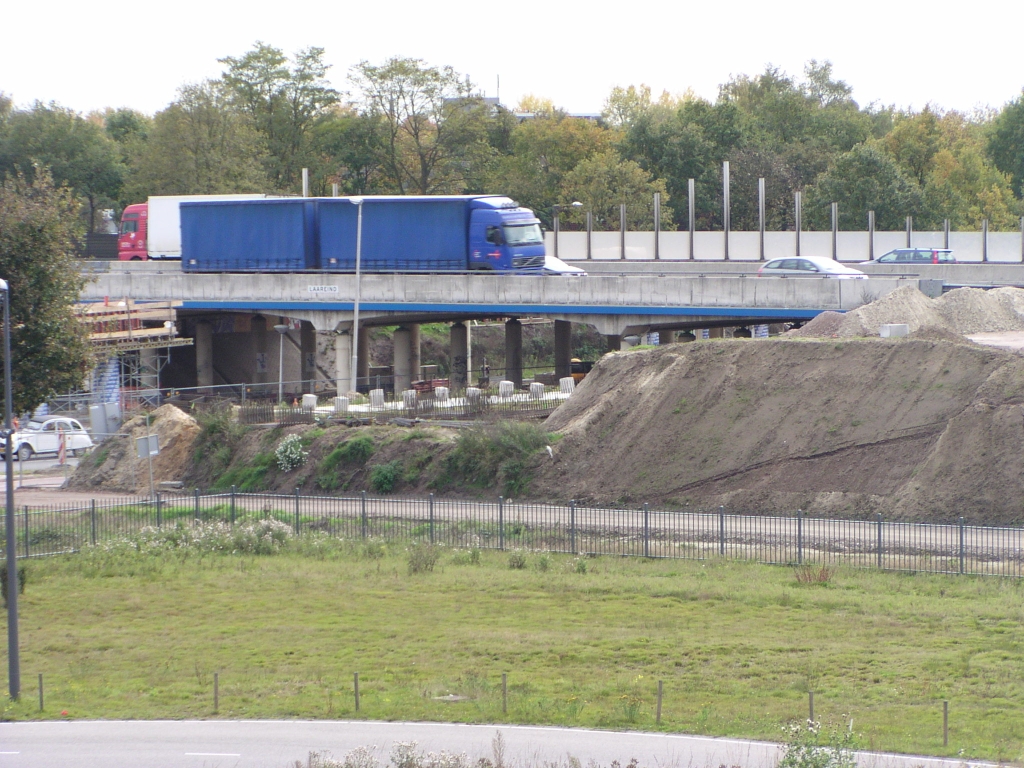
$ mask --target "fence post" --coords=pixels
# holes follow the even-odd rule
[[[299,488],[294,488],[294,533],[297,537],[300,532],[300,501]]]
[[[948,747],[948,724],[949,704],[948,700],[943,700],[943,746]]]
[[[882,515],[881,513],[876,513],[877,529],[877,567],[881,570],[883,566],[882,562],[883,552],[883,538]]]
[[[498,500],[499,504],[499,550],[504,550],[504,499],[500,495]]]
[[[663,681],[659,679],[657,690],[656,724],[660,724],[661,720],[662,710],[663,686]]]
[[[643,552],[645,558],[649,558],[649,506],[646,502],[643,506]]]
[[[355,711],[359,712],[360,706],[359,679],[359,673],[355,671],[354,676],[354,695]]]
[[[368,524],[366,502],[367,500],[365,490],[361,492],[361,535],[363,539],[367,539],[367,532]]]
[[[814,693],[812,689],[809,693],[809,721],[813,723],[814,721]]]
[[[201,520],[200,499],[200,493],[198,488],[194,488],[194,517],[196,522],[199,522]]]
[[[798,531],[797,541],[798,545],[798,564],[802,564],[803,560],[803,511],[798,509],[797,515]]]
[[[961,534],[961,573],[965,572],[964,571],[964,519],[963,516],[959,522],[959,534]]]
[[[507,714],[507,673],[502,673],[502,710],[503,714]]]
[[[157,528],[162,528],[162,501],[160,492],[156,492],[155,496],[156,500],[156,520]]]
[[[429,495],[429,526],[430,542],[432,546],[435,542],[435,533],[434,500],[434,495],[431,491]]]
[[[725,551],[725,531],[724,510],[724,506],[719,506],[719,554],[724,557]]]
[[[576,539],[576,500],[574,499],[570,501],[570,542],[571,552],[573,555],[577,554]]]
[[[217,713],[219,709],[219,673],[214,671],[214,712]]]
[[[236,517],[236,496],[237,488],[236,484],[231,486],[230,505],[230,521],[232,525],[235,523]]]
[[[29,508],[26,504],[23,508],[24,512],[24,525],[25,547],[25,556],[27,559],[30,555],[30,531]],[[16,552],[16,543],[14,548]],[[15,543],[16,541],[16,534],[15,536]]]
[[[41,713],[44,708],[44,700],[43,679],[43,675],[40,673],[38,676],[39,710]]]
[[[97,538],[97,526],[96,503],[95,499],[91,499],[90,505],[91,540],[92,545],[95,546]]]

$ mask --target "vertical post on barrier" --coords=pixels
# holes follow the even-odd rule
[[[798,509],[797,516],[797,524],[798,529],[797,533],[798,553],[798,564],[802,564],[803,560],[803,511]]]
[[[650,557],[649,540],[650,542],[649,531],[649,506],[646,502],[643,506],[643,555],[646,559]]]
[[[570,548],[573,555],[577,554],[576,539],[576,500],[574,499],[570,501]]]
[[[237,488],[236,484],[231,486],[230,503],[230,521],[232,525],[235,523],[236,517],[236,498]]]
[[[964,517],[959,517],[959,572],[961,575],[965,573],[965,521]]]
[[[498,510],[499,516],[499,550],[504,550],[504,499],[500,495],[498,500],[499,506]]]
[[[695,179],[690,178],[688,181],[688,229],[689,253],[689,260],[695,260]]]
[[[300,533],[300,493],[299,488],[294,488],[294,533],[297,537]]]
[[[367,513],[367,495],[365,490],[361,492],[361,537],[365,540],[367,537],[368,522]]]
[[[877,544],[876,548],[877,554],[877,567],[882,570],[883,544],[883,534],[882,513],[876,513],[877,537]]]
[[[158,529],[162,527],[162,500],[160,492],[155,492],[156,510],[156,524]]]
[[[91,544],[95,547],[97,539],[97,525],[96,502],[93,498],[90,503],[90,514],[91,536]]]
[[[725,551],[725,529],[724,510],[724,506],[719,506],[719,554],[724,557]]]
[[[23,506],[24,520],[25,555],[26,558],[30,557],[30,528],[29,507],[25,505]],[[15,552],[16,550],[16,543],[15,546]]]
[[[197,523],[201,520],[200,497],[200,492],[198,488],[194,488],[194,518]]]
[[[434,500],[434,495],[431,491],[429,495],[429,528],[430,542],[433,546],[435,542],[435,523]]]

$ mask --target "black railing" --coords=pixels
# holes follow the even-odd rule
[[[586,555],[603,555],[693,559],[723,557],[773,564],[848,566],[900,571],[1011,576],[1024,576],[1024,529],[975,526],[962,521],[955,525],[862,520],[813,519],[798,513],[791,516],[756,516],[727,513],[723,510],[675,511],[600,508],[575,504],[550,505],[499,499],[490,502],[428,497],[322,496],[230,491],[217,493],[159,494],[153,497],[42,507],[24,507],[18,511],[15,538],[19,557],[33,557],[67,553],[141,532],[145,528],[216,522],[231,524],[274,518],[289,525],[296,535],[316,534],[356,539],[428,542],[449,547],[509,550],[520,549]]]

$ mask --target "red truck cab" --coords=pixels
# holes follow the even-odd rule
[[[147,243],[147,233],[148,203],[127,205],[122,214],[118,241],[118,258],[125,261],[138,260],[148,260]]]

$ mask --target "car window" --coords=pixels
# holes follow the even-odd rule
[[[954,263],[955,260],[952,254],[948,252],[939,252],[938,257],[938,261],[941,263]]]
[[[74,420],[69,420],[70,428],[75,431],[84,431],[84,429],[80,423]]]
[[[799,269],[798,260],[796,259],[786,259],[781,262],[780,269],[795,270]]]
[[[809,261],[801,259],[802,260],[798,260],[798,268],[802,271],[816,272],[820,271],[816,265]]]
[[[763,269],[780,269],[783,262],[780,260],[777,260],[766,263]]]
[[[43,427],[43,431],[56,431],[57,423],[52,421],[46,423]]]
[[[877,261],[881,263],[892,263],[896,261],[897,254],[894,252],[890,252],[878,258]]]

